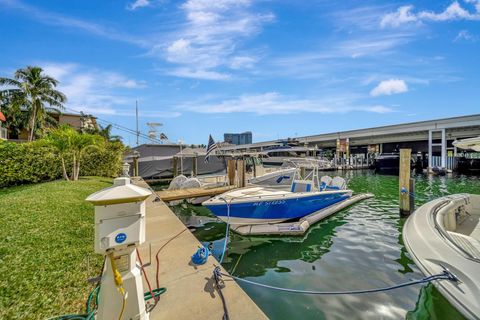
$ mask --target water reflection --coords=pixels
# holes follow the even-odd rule
[[[304,237],[248,237],[232,234],[228,246],[228,254],[224,263],[225,268],[235,275],[264,283],[285,287],[318,290],[338,290],[361,289],[386,286],[423,276],[415,266],[404,246],[401,231],[406,220],[398,215],[398,177],[374,175],[364,171],[350,171],[343,174],[349,181],[349,186],[356,192],[373,192],[375,197],[346,209],[312,227]],[[457,311],[451,307],[433,286],[403,288],[392,292],[353,296],[309,296],[275,292],[248,285],[241,285],[271,319],[277,319],[363,319],[367,318],[382,319],[433,319],[448,315],[449,320],[461,318]],[[416,207],[441,195],[463,192],[480,193],[480,179],[462,176],[445,177],[416,175]],[[214,254],[219,255],[224,241],[225,223],[214,222],[197,228],[194,233],[201,241],[212,244]],[[179,215],[209,216],[208,210],[200,207],[184,206],[174,208]]]

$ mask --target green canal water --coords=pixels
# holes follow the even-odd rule
[[[349,186],[355,193],[372,192],[375,197],[352,206],[314,225],[305,236],[297,237],[247,237],[232,233],[228,247],[228,252],[223,265],[232,275],[275,286],[315,290],[352,290],[387,286],[406,281],[423,277],[406,250],[402,238],[402,229],[406,218],[400,218],[398,212],[398,177],[372,174],[368,171],[350,171],[345,173],[337,172],[348,180]],[[311,296],[274,291],[245,284],[240,285],[271,319],[464,319],[432,285],[408,287],[388,292],[362,295],[330,296]],[[453,193],[480,193],[480,181],[479,177],[454,176],[438,177],[418,175],[416,179],[416,207],[434,198]],[[196,227],[194,233],[199,240],[206,244],[211,244],[215,255],[219,255],[224,240],[225,224],[208,218],[212,216],[207,208],[183,204],[173,207],[179,218],[188,223],[201,221],[205,224]]]

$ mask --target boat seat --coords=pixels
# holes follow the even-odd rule
[[[312,181],[304,180],[294,180],[292,183],[291,188],[291,192],[297,193],[300,192],[309,192],[313,191],[313,185]]]
[[[337,176],[335,177],[334,177],[330,185],[330,186],[325,187],[329,190],[341,190],[345,189],[346,185],[346,181],[342,178]]]
[[[467,213],[464,209],[456,214],[457,218],[456,220],[457,224],[455,232],[463,234],[471,237],[480,242],[480,217],[477,215]]]
[[[457,227],[456,222],[456,218],[454,210],[449,210],[448,213],[447,213],[443,215],[443,226],[445,230],[454,232],[455,231]]]
[[[320,180],[321,184],[320,185],[320,191],[326,190],[325,189],[329,186],[330,186],[333,179],[329,176],[328,175],[326,176],[322,176]]]
[[[472,237],[464,235],[459,233],[453,232],[448,231],[448,233],[457,246],[461,248],[466,252],[472,257],[476,259],[480,259],[480,241],[477,240]]]

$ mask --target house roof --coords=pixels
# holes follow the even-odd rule
[[[2,112],[0,110],[0,121],[5,122],[6,122],[6,118]]]

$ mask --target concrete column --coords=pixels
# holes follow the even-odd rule
[[[349,138],[346,138],[345,140],[346,154],[346,158],[348,162],[349,160],[349,165],[351,165],[350,147],[350,145]]]
[[[442,129],[441,132],[441,138],[442,136],[441,145],[441,166],[442,168],[446,168],[447,164],[447,154],[446,145],[447,147],[446,134],[445,129]]]
[[[429,130],[428,143],[428,170],[430,173],[432,166],[432,134],[432,130]]]

